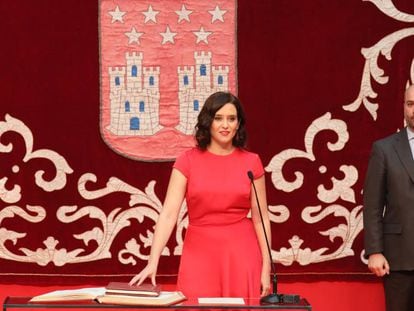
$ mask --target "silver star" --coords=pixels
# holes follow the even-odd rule
[[[187,10],[184,4],[183,4],[180,11],[175,11],[178,16],[178,23],[179,23],[183,20],[187,20],[189,23],[190,21],[189,15],[194,11],[188,10]]]
[[[207,45],[208,43],[208,36],[212,34],[212,32],[205,31],[203,27],[201,26],[199,31],[194,31],[192,32],[196,35],[197,39],[196,43],[198,44],[199,42],[204,41]]]
[[[133,26],[130,32],[126,32],[125,34],[129,39],[128,45],[134,42],[135,42],[139,45],[140,44],[139,39],[144,33],[138,32],[136,30]]]
[[[118,21],[122,23],[124,22],[123,20],[123,16],[127,13],[125,12],[120,11],[119,6],[116,6],[115,11],[109,11],[108,13],[112,16],[112,20],[111,23]]]
[[[167,24],[166,31],[164,33],[160,33],[160,34],[163,38],[162,42],[161,44],[163,45],[168,42],[170,42],[174,44],[174,37],[178,34],[171,31],[168,25]]]
[[[150,4],[147,11],[144,11],[141,13],[145,15],[145,18],[144,23],[147,23],[149,21],[154,21],[152,22],[157,23],[156,19],[156,15],[159,14],[159,11],[154,11],[151,5]]]
[[[209,11],[209,12],[212,16],[212,20],[211,23],[212,23],[216,20],[218,20],[222,22],[224,22],[224,20],[223,15],[228,11],[224,10],[220,10],[220,9],[217,4],[215,8],[213,11]]]

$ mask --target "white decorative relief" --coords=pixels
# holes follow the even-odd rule
[[[283,247],[278,251],[272,251],[273,258],[284,265],[290,265],[295,261],[302,265],[331,260],[353,255],[352,245],[354,240],[362,229],[362,219],[361,206],[356,207],[351,213],[345,207],[338,204],[333,204],[322,210],[322,206],[308,207],[302,211],[302,219],[307,223],[316,223],[331,215],[344,218],[345,222],[319,233],[324,236],[328,236],[332,243],[334,238],[342,238],[342,245],[331,252],[327,246],[313,251],[309,248],[300,248],[305,241],[296,234],[289,240],[290,248]],[[313,121],[306,131],[304,141],[305,150],[289,149],[283,151],[273,157],[264,170],[271,173],[272,181],[275,188],[287,192],[292,192],[302,187],[305,175],[297,170],[294,174],[296,179],[288,182],[283,176],[283,167],[291,160],[295,158],[302,158],[313,162],[318,161],[313,151],[316,137],[321,131],[333,131],[338,138],[334,143],[328,142],[327,149],[333,152],[342,150],[350,138],[346,123],[338,119],[332,119],[329,112]],[[352,165],[341,165],[339,169],[345,177],[341,180],[331,176],[332,186],[329,190],[323,184],[317,185],[317,196],[320,201],[326,203],[332,203],[340,199],[350,202],[355,203],[355,194],[352,188],[358,179],[358,170]],[[319,173],[326,174],[327,168],[323,165],[319,167]],[[285,212],[283,222],[289,218],[288,207],[284,207]],[[270,220],[275,222],[273,211],[270,207]],[[316,212],[320,214],[313,216]]]
[[[371,81],[371,77],[377,82],[381,84],[386,84],[389,77],[384,75],[384,70],[378,67],[378,59],[380,53],[385,56],[387,60],[391,60],[391,52],[396,43],[406,38],[414,35],[414,27],[412,28],[408,28],[397,31],[387,36],[370,48],[362,48],[361,52],[366,59],[363,71],[359,95],[352,103],[343,106],[343,110],[354,112],[363,104],[374,120],[378,119],[377,118],[378,103],[373,103],[367,99],[369,98],[373,99],[377,97],[377,93],[372,88]]]
[[[317,196],[320,201],[327,203],[331,203],[336,201],[339,199],[350,202],[355,203],[355,194],[351,187],[357,182],[358,176],[358,171],[354,166],[350,165],[343,165],[339,168],[344,174],[345,176],[343,180],[339,180],[334,177],[331,177],[333,185],[332,189],[326,189],[324,185],[318,185],[318,192]]]
[[[287,192],[291,192],[301,187],[303,184],[304,175],[300,172],[296,171],[295,174],[296,179],[290,182],[286,180],[283,175],[283,166],[290,160],[297,158],[302,158],[307,159],[310,161],[315,161],[315,156],[313,152],[313,147],[316,135],[323,130],[327,130],[335,132],[338,138],[335,143],[328,142],[327,147],[330,151],[336,151],[341,150],[349,139],[349,135],[346,124],[344,121],[337,119],[331,119],[331,114],[328,112],[319,118],[313,121],[306,131],[304,140],[305,150],[289,149],[283,151],[275,155],[265,169],[265,171],[270,172],[273,184],[276,189]]]
[[[33,206],[27,205],[25,209],[18,206],[12,205],[4,208],[0,210],[0,226],[6,218],[16,218],[18,217],[27,221],[31,223],[38,223],[44,220],[46,215],[46,211],[43,207],[39,206]],[[11,252],[7,246],[8,241],[11,241],[14,246],[18,240],[23,238],[28,234],[25,232],[17,232],[6,228],[1,226],[0,229],[0,258],[14,261],[23,262],[36,262],[41,265],[43,265],[44,260],[34,261],[34,259]]]
[[[328,246],[314,250],[308,248],[300,248],[305,241],[295,234],[289,241],[291,248],[282,248],[278,251],[272,251],[272,255],[275,260],[283,265],[288,266],[297,261],[301,265],[310,265],[308,264],[333,260],[349,256],[353,256],[354,252],[352,246],[355,239],[362,230],[363,226],[362,215],[361,210],[363,206],[357,206],[351,211],[341,205],[335,204],[322,209],[322,206],[314,206],[306,207],[302,212],[302,219],[309,224],[320,222],[328,216],[341,217],[345,222],[321,232],[320,234],[328,237],[331,242],[337,238],[342,239],[342,244],[335,250],[330,252]]]
[[[35,173],[35,177],[36,185],[44,190],[49,192],[62,189],[66,184],[67,174],[71,174],[73,172],[64,158],[54,151],[47,149],[42,149],[33,151],[33,135],[27,126],[21,121],[6,114],[5,117],[6,122],[2,121],[0,123],[0,137],[7,132],[14,132],[20,135],[24,140],[26,151],[22,161],[26,163],[34,159],[46,159],[52,163],[56,170],[55,177],[49,181],[43,179],[44,171],[40,170]],[[0,199],[8,203],[17,203],[21,198],[21,187],[18,185],[13,185],[12,191],[5,188],[8,178],[3,176],[0,180]],[[0,140],[0,153],[11,153],[13,150],[13,144],[11,143],[4,145]],[[21,169],[17,163],[12,168],[12,172],[17,172]]]
[[[73,244],[50,235],[43,241],[43,247],[32,245],[18,248],[19,253],[9,247],[9,240],[14,246],[30,232],[17,232],[6,228],[3,221],[7,218],[21,218],[30,223],[39,223],[45,220],[48,212],[44,207],[28,205],[24,208],[14,205],[6,206],[0,210],[0,258],[19,262],[34,263],[43,266],[52,263],[56,266],[62,266],[72,263],[90,262],[112,257],[110,249],[116,237],[122,229],[130,226],[132,220],[137,220],[140,224],[147,220],[155,224],[162,208],[162,204],[154,192],[155,180],[149,183],[144,192],[130,185],[115,177],[111,177],[103,188],[91,190],[97,182],[97,176],[91,173],[85,173],[78,180],[78,192],[81,197],[87,200],[96,200],[115,193],[125,193],[130,196],[128,206],[114,207],[107,216],[101,207],[90,205],[81,207],[74,205],[61,205],[56,212],[56,218],[60,223],[65,224],[80,222],[86,218],[92,220],[90,224],[100,224],[81,232],[72,234],[73,239],[81,241],[84,246],[69,250],[68,244]],[[22,161],[27,162],[34,159],[41,158],[50,162],[53,166],[56,173],[54,177],[48,181],[43,178],[45,171],[41,170],[35,172],[35,182],[38,187],[48,192],[59,190],[65,187],[67,183],[67,175],[73,172],[63,157],[54,151],[47,149],[33,150],[33,136],[29,128],[21,121],[6,114],[6,122],[0,122],[0,137],[7,132],[14,132],[19,134],[25,142],[26,151]],[[153,237],[153,231],[147,230],[146,234],[139,234],[139,243],[134,237],[126,242],[124,248],[119,253],[117,258],[123,264],[136,264],[135,257],[145,260]],[[8,180],[7,175],[0,179],[0,199],[7,204],[16,203],[21,200],[23,188],[19,185],[5,187]],[[174,255],[181,255],[184,230],[189,225],[185,201],[178,220],[176,234],[177,245],[174,251]],[[0,153],[11,153],[14,147],[11,143],[5,145],[0,143]],[[11,173],[18,173],[20,168],[18,163],[14,163],[11,168]],[[167,256],[172,253],[166,246],[161,255]],[[96,245],[95,249],[88,251],[88,245]]]
[[[377,6],[383,13],[392,18],[399,21],[406,22],[414,22],[414,15],[402,12],[395,7],[392,0],[362,0],[365,1],[370,2]]]

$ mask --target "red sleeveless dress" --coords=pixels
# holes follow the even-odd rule
[[[251,219],[246,217],[251,208],[251,184],[247,172],[252,171],[255,179],[265,174],[259,155],[238,148],[229,155],[221,156],[195,148],[186,152],[176,160],[174,167],[184,174],[187,179],[186,201],[188,210],[189,224],[185,237],[178,275],[177,286],[187,297],[233,297],[256,298],[260,297],[260,281],[262,258],[256,234]]]

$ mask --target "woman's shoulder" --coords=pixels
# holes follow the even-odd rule
[[[198,156],[202,154],[202,152],[199,148],[195,147],[193,147],[191,148],[186,150],[180,154],[177,158],[177,160],[179,159],[188,158],[192,158]]]
[[[238,154],[244,157],[251,158],[260,158],[259,154],[245,149],[239,148],[238,149]]]

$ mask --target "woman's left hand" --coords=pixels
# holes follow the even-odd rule
[[[265,296],[271,293],[270,279],[269,270],[270,269],[262,269],[261,278],[261,297]]]

